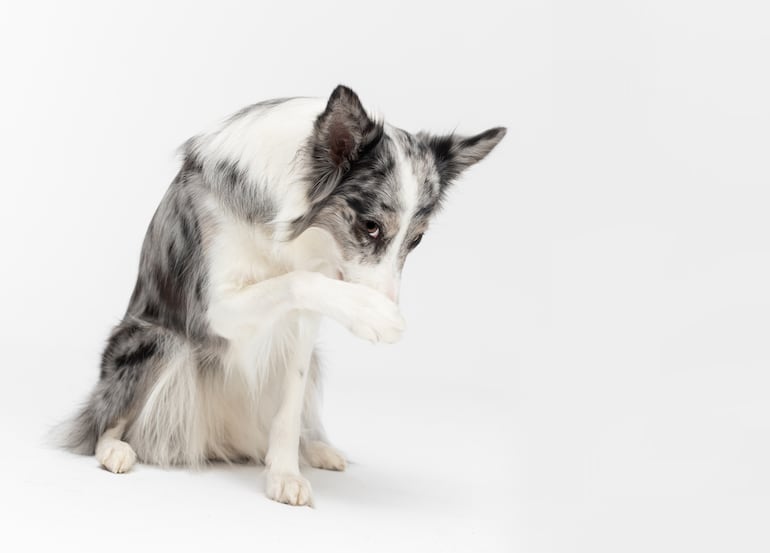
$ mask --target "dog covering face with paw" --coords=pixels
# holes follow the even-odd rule
[[[137,459],[150,464],[198,466],[210,460],[254,460],[267,464],[267,496],[296,506],[311,504],[311,487],[299,470],[300,461],[320,469],[345,470],[346,459],[328,443],[319,415],[319,369],[314,347],[321,317],[331,317],[360,337],[373,342],[397,342],[405,326],[397,305],[401,270],[408,254],[418,245],[451,182],[465,169],[483,158],[503,139],[505,128],[494,128],[473,136],[412,134],[369,117],[354,91],[339,85],[328,100],[297,98],[266,101],[241,110],[213,131],[196,137],[185,143],[183,164],[152,219],[143,244],[138,277],[124,318],[113,330],[104,351],[99,381],[86,405],[67,430],[66,443],[73,450],[95,455],[104,468],[117,473],[128,471]]]

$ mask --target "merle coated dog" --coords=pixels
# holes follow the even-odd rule
[[[152,219],[143,244],[137,281],[122,321],[113,330],[104,351],[99,381],[82,412],[70,424],[65,441],[72,450],[93,454],[106,469],[116,473],[128,471],[138,459],[149,464],[198,466],[210,460],[250,460],[266,463],[268,497],[292,505],[311,504],[311,485],[300,473],[300,462],[323,469],[344,470],[347,460],[329,444],[319,417],[319,364],[314,350],[320,317],[331,317],[361,338],[375,342],[396,342],[405,326],[397,305],[401,270],[408,254],[417,246],[452,183],[464,169],[484,158],[503,139],[505,128],[493,128],[474,136],[412,134],[371,117],[351,89],[339,85],[328,99],[295,98],[265,101],[241,110],[212,131],[193,138],[183,146],[183,164]]]

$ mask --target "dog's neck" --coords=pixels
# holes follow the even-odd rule
[[[312,133],[315,120],[324,109],[325,103],[323,99],[311,98],[294,98],[271,103],[257,104],[239,112],[211,131],[195,137],[186,146],[187,152],[192,153],[201,161],[204,171],[212,170],[222,163],[233,164],[248,177],[248,183],[274,207],[274,214],[270,223],[277,233],[282,233],[289,224],[308,210],[306,165],[304,160],[305,146]]]

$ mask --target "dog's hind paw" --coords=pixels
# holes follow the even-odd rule
[[[311,441],[304,446],[303,451],[305,459],[310,466],[314,468],[337,471],[344,471],[347,467],[347,462],[343,454],[332,446],[320,441]]]
[[[111,472],[116,473],[122,473],[126,472],[132,468],[136,461],[136,454],[130,445],[126,442],[120,440],[112,439],[100,444],[96,451],[96,457],[102,466]]]

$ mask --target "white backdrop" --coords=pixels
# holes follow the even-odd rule
[[[486,1],[460,3],[264,2],[28,2],[3,5],[0,17],[0,159],[2,163],[0,313],[3,359],[0,375],[0,542],[3,550],[153,551],[194,550],[377,551],[767,551],[770,510],[770,221],[770,36],[766,1]],[[325,329],[327,425],[332,438],[355,462],[343,475],[309,470],[318,508],[292,509],[265,500],[260,469],[216,467],[197,473],[140,466],[120,478],[97,469],[95,461],[44,447],[45,429],[72,411],[96,380],[101,343],[128,303],[145,226],[177,168],[175,149],[182,141],[244,105],[276,96],[327,95],[339,81],[349,85],[391,122],[406,129],[473,132],[504,124],[510,132],[495,152],[458,183],[445,210],[405,268],[401,305],[409,326],[403,342],[391,347],[364,345],[331,324]]]

